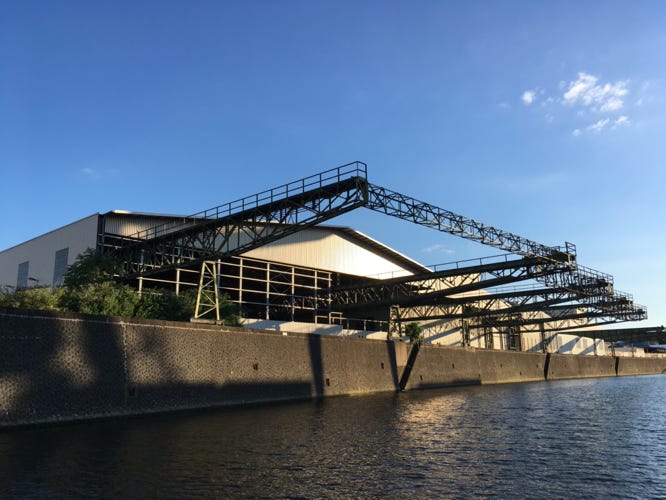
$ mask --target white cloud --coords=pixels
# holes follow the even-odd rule
[[[607,117],[606,119],[601,119],[586,128],[586,130],[594,133],[598,133],[602,131],[610,121]]]
[[[598,84],[599,79],[595,76],[587,73],[582,72],[578,74],[578,79],[569,83],[568,88],[563,95],[564,104],[575,105],[581,105],[602,112],[611,112],[616,111],[622,108],[624,104],[624,97],[628,94],[627,85],[628,81],[620,81],[613,83]]]
[[[631,123],[628,117],[624,115],[622,115],[615,120],[613,124],[613,129],[614,129],[621,126],[626,126],[630,124]]]
[[[609,118],[601,119],[594,123],[585,127],[584,131],[579,128],[574,129],[572,133],[573,137],[579,137],[585,132],[598,134],[605,129],[616,130],[617,128],[627,126],[631,124],[630,120],[625,114],[613,120]]]
[[[456,252],[455,251],[441,244],[436,244],[432,245],[422,249],[422,252],[427,253],[434,253],[453,254]]]
[[[111,168],[103,170],[88,167],[84,167],[78,171],[85,177],[89,179],[99,180],[100,179],[114,177],[120,174],[120,170],[116,168]]]
[[[577,137],[587,134],[598,134],[633,124],[625,109],[643,106],[649,102],[649,95],[645,94],[650,82],[633,82],[632,100],[628,102],[630,79],[605,82],[595,75],[584,71],[578,73],[576,80],[561,81],[551,96],[542,87],[524,91],[521,96],[522,104],[543,110],[543,118],[546,123],[571,121],[573,137]]]
[[[529,90],[522,93],[521,99],[525,105],[530,105],[533,103],[536,98],[536,94],[533,90]]]

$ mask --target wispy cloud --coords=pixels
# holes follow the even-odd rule
[[[587,133],[596,134],[628,126],[632,123],[625,108],[633,106],[638,107],[643,105],[645,101],[643,97],[645,84],[639,88],[639,96],[632,102],[627,103],[627,99],[630,93],[630,79],[614,81],[603,81],[596,75],[584,71],[578,73],[576,79],[569,81],[560,81],[557,89],[552,95],[548,95],[544,89],[534,90],[525,90],[521,96],[522,103],[526,106],[530,106],[538,100],[540,105],[534,109],[542,113],[545,123],[553,123],[559,120],[570,120],[579,124],[573,130],[571,135],[578,137]]]
[[[582,130],[579,128],[575,129],[572,133],[575,137],[581,136],[585,132],[600,134],[604,129],[614,130],[620,127],[626,126],[630,124],[630,119],[625,115],[623,115],[611,121],[612,120],[608,118],[600,119],[596,122],[589,125]]]
[[[424,253],[434,254],[432,253],[440,254],[444,254],[451,255],[455,253],[455,251],[449,248],[442,244],[436,244],[426,247],[421,250]]]
[[[628,94],[627,86],[629,81],[620,81],[613,83],[598,84],[599,80],[597,76],[582,72],[578,74],[578,79],[569,83],[566,91],[563,95],[563,103],[570,105],[579,105],[590,107],[593,111],[608,112],[616,111],[622,108],[624,104],[624,97]]]
[[[553,171],[539,175],[528,175],[511,179],[503,179],[501,184],[508,190],[517,192],[536,191],[550,189],[556,186],[569,182],[569,177],[564,173],[560,171]]]
[[[89,179],[96,180],[113,177],[119,174],[121,172],[115,168],[111,168],[102,170],[89,167],[84,167],[79,170],[80,174],[85,178]]]
[[[624,115],[622,115],[616,119],[613,125],[616,128],[620,126],[629,125],[630,121],[628,117]]]
[[[610,121],[607,117],[606,119],[601,119],[587,127],[587,130],[591,132],[598,133],[606,127]]]

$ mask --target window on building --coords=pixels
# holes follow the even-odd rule
[[[27,262],[20,263],[18,267],[17,289],[24,289],[28,287],[29,262],[30,261],[25,261]]]
[[[68,247],[60,250],[56,251],[55,256],[54,272],[53,276],[52,287],[55,288],[61,286],[63,283],[64,279],[68,266]]]

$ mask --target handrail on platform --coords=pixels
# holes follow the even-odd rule
[[[367,179],[367,165],[361,161],[356,161],[331,169],[254,194],[184,217],[178,223],[170,222],[164,223],[144,229],[124,238],[132,242],[143,241],[156,238],[207,220],[213,220],[229,216],[305,193],[311,190],[322,188],[326,186],[355,178]]]

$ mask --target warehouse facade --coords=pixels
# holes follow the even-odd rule
[[[356,230],[338,226],[315,226],[304,228],[285,237],[244,253],[218,261],[221,288],[231,299],[240,304],[246,316],[264,320],[298,321],[309,322],[339,320],[339,315],[330,314],[322,318],[321,302],[326,300],[324,294],[333,284],[348,283],[371,277],[377,279],[429,272],[428,268]],[[57,287],[61,285],[67,269],[81,253],[88,249],[100,250],[119,237],[127,237],[154,226],[180,220],[181,216],[141,213],[116,210],[101,214],[94,214],[0,252],[0,287],[8,291],[37,286]],[[185,288],[199,286],[200,267],[181,266],[135,280],[136,289],[154,286],[170,287],[178,293]],[[380,319],[375,316],[365,314],[365,319]]]

